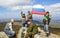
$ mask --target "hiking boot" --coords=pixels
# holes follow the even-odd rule
[[[16,38],[16,34],[13,34],[15,35],[8,37],[11,38]]]
[[[38,32],[38,34],[39,36],[41,32]]]
[[[49,37],[50,33],[46,33],[46,37]]]

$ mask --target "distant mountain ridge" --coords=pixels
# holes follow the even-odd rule
[[[37,24],[43,23],[43,20],[42,19],[38,20],[33,19],[34,24],[35,23],[39,23]],[[0,19],[0,22],[8,22],[12,19]],[[60,20],[59,20],[53,19],[55,20],[51,20],[51,23],[60,23]],[[21,19],[20,18],[16,18],[15,21],[20,22],[21,22]]]

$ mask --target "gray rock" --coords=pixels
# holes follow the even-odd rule
[[[6,32],[0,32],[0,38],[10,38],[4,33]]]

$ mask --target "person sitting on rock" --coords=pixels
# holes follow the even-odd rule
[[[38,33],[38,29],[36,25],[37,24],[34,24],[31,20],[29,23],[30,25],[28,29],[27,28],[27,33],[25,37],[26,38],[31,37],[29,38],[34,38],[34,35]]]
[[[15,37],[16,36],[15,31],[14,32],[12,27],[14,22],[14,19],[11,19],[11,22],[7,23],[4,29],[4,32],[11,37]]]
[[[30,20],[27,20],[26,23],[26,27],[29,28],[30,24]]]

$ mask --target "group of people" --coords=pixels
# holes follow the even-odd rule
[[[23,15],[21,11],[22,21],[22,26],[24,30],[24,26],[25,27],[29,28],[27,29],[27,33],[25,37],[26,38],[31,37],[29,38],[34,38],[34,36],[38,31],[38,29],[35,23],[32,22],[32,13],[31,15],[30,11],[28,11],[27,19],[29,20],[26,20],[26,17],[24,13]]]
[[[30,11],[28,11],[28,15],[27,16],[28,20],[26,20],[26,18],[25,13],[24,15],[22,11],[21,13],[22,21],[22,28],[27,27],[28,29],[27,28],[27,33],[25,37],[26,38],[31,37],[29,38],[34,38],[34,35],[38,33],[38,29],[36,24],[34,23],[33,23],[32,19],[32,15]],[[49,12],[46,12],[46,15],[44,15],[43,21],[44,27],[44,31],[45,29],[47,36],[49,33],[49,25],[51,18],[51,14],[50,16]],[[14,36],[16,36],[15,31],[14,32],[12,28],[14,21],[14,19],[12,19],[11,22],[7,23],[4,30],[5,33],[13,37]]]
[[[28,20],[26,20],[26,18],[25,13],[24,15],[22,11],[21,13],[22,19],[22,27],[25,27],[26,23],[28,28],[29,26],[30,21],[32,21],[32,13],[31,15],[30,11],[28,11],[28,15],[27,16]]]

